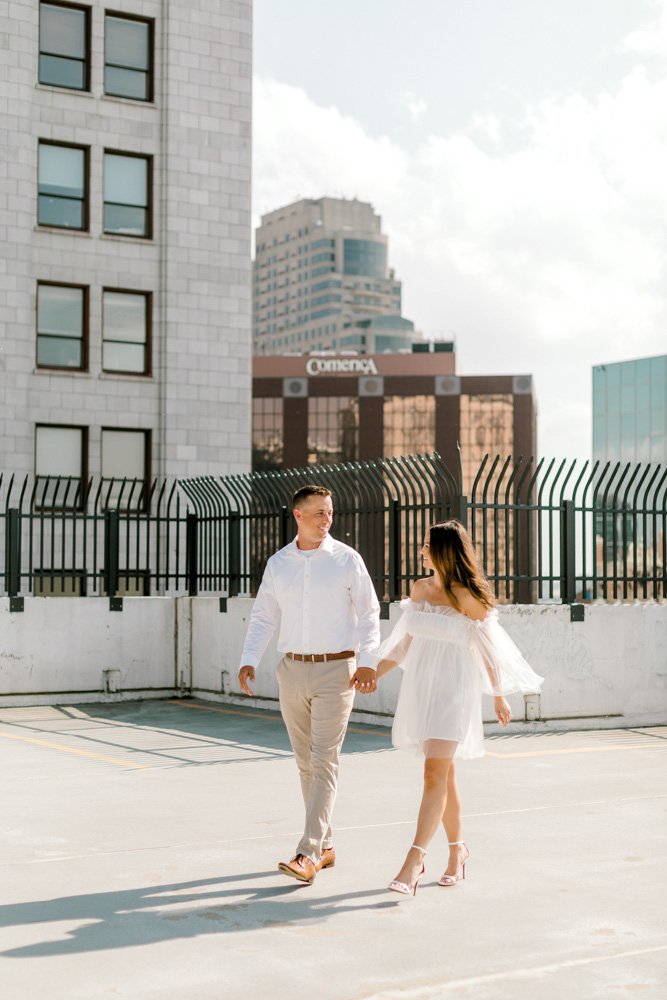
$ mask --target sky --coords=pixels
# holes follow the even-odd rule
[[[389,238],[390,263],[403,283],[403,312],[426,337],[455,338],[458,374],[533,374],[538,410],[538,452],[547,457],[590,457],[592,365],[667,353],[667,0],[381,0],[254,0],[254,225],[261,214],[302,197],[357,197],[372,203]]]

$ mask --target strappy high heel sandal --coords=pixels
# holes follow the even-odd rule
[[[425,873],[425,867],[423,860],[427,850],[414,843],[410,848],[420,851],[422,858],[422,865],[420,871],[413,882],[406,883],[399,880],[393,880],[388,884],[388,889],[404,895],[408,895],[412,894],[416,896],[417,887]]]
[[[458,881],[465,879],[465,868],[467,860],[469,859],[470,853],[464,841],[458,841],[456,842],[448,842],[448,846],[455,846],[462,847],[465,852],[465,856],[461,858],[461,851],[459,851],[459,860],[457,866],[457,872],[453,875],[444,872],[439,881],[438,885],[446,887],[454,885]]]

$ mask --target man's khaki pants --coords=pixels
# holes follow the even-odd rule
[[[304,833],[296,851],[317,862],[323,849],[331,846],[331,817],[335,800],[340,753],[354,699],[354,690],[348,687],[355,668],[355,658],[312,663],[297,661],[285,656],[278,665],[276,673],[278,681],[280,705],[300,775],[302,791],[306,810]]]

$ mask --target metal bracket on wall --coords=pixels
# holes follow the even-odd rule
[[[570,618],[571,622],[583,622],[585,619],[585,605],[581,604],[570,604]]]
[[[19,613],[24,612],[24,596],[14,596],[9,598],[9,608],[10,612]]]
[[[220,597],[219,602],[219,610],[222,614],[227,612],[227,597]]]
[[[123,598],[115,596],[109,598],[109,610],[112,612],[123,612]]]

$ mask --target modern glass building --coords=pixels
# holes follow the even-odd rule
[[[597,366],[593,368],[593,460],[599,462],[606,488],[597,490],[595,526],[598,558],[608,565],[610,576],[619,573],[619,566],[630,585],[664,573],[664,563],[659,554],[665,550],[660,519],[639,515],[632,509],[637,495],[645,496],[647,507],[657,509],[661,503],[664,470],[660,466],[667,467],[667,355]]]
[[[381,231],[381,220],[370,204],[353,199],[322,198],[302,200],[264,215],[256,233],[256,253],[253,270],[253,348],[255,354],[276,354],[322,350],[352,350],[368,354],[409,349],[416,338],[413,322],[401,316],[401,284],[388,264],[388,239]]]
[[[593,421],[593,434],[592,451],[594,460],[619,462],[667,464],[667,355],[594,366],[592,375]]]

